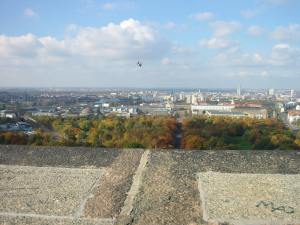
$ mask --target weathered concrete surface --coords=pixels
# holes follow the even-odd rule
[[[0,220],[0,224],[3,225],[56,225],[113,225],[115,224],[115,220],[109,219],[93,219],[65,217],[49,217],[49,218],[42,216],[41,217],[34,215],[26,215],[19,214],[15,215],[1,215]]]
[[[203,213],[198,186],[197,173],[211,171],[231,173],[274,174],[300,174],[300,152],[284,151],[183,151],[156,151],[151,153],[150,159],[148,163],[148,168],[145,172],[143,182],[140,188],[140,192],[137,196],[131,218],[131,224],[148,225],[162,224],[185,225],[208,224],[203,218]]]
[[[56,216],[69,216],[73,215],[79,217],[81,216],[81,208],[87,198],[88,198],[93,187],[99,180],[103,171],[100,169],[87,169],[43,167],[0,165],[0,212],[15,212],[27,214],[36,214]]]
[[[144,151],[142,150],[124,150],[115,160],[111,165],[106,171],[102,178],[99,186],[97,187],[93,198],[89,199],[86,205],[85,211],[85,215],[90,218],[114,218],[118,216],[123,206],[130,188],[132,184],[133,177],[138,166],[141,158]]]
[[[132,183],[132,179],[139,164],[139,162],[144,150],[125,150],[93,148],[41,147],[17,146],[0,146],[0,164],[2,168],[9,168],[14,167],[18,172],[19,177],[14,174],[18,179],[13,179],[15,183],[22,183],[17,180],[25,180],[26,184],[22,192],[18,192],[19,197],[12,198],[8,197],[1,201],[0,205],[4,205],[0,210],[0,224],[83,224],[92,225],[96,224],[105,225],[114,224],[117,216],[121,211]],[[79,207],[72,211],[74,203],[70,201],[65,204],[47,206],[48,202],[56,203],[55,195],[59,195],[63,199],[72,199],[82,192],[86,193],[84,187],[90,187],[89,192],[85,199],[81,199]],[[47,203],[41,200],[39,194],[32,190],[37,187],[46,191]],[[7,180],[10,175],[4,170],[0,178],[1,184],[6,185],[4,179]],[[61,171],[60,175],[51,177],[49,174],[41,171],[47,170],[44,166],[48,168],[48,171]],[[19,201],[29,209],[31,204],[35,210],[26,210],[18,204],[18,208],[14,205]],[[80,181],[78,174],[73,176],[69,171],[75,171],[85,174]],[[87,182],[91,177],[95,177],[100,178],[92,182]],[[32,192],[29,199],[26,196],[26,192]],[[53,189],[53,195],[49,194],[48,188]],[[27,168],[35,168],[29,172]],[[49,210],[42,210],[46,208]]]
[[[27,166],[29,165],[34,166],[40,166],[59,167],[78,168],[88,166],[88,167],[93,166],[98,168],[110,166],[115,159],[122,152],[117,149],[93,148],[71,147],[53,147],[19,146],[10,146],[0,145],[0,164],[22,165]]]
[[[91,224],[154,225],[166,224],[175,225],[189,225],[212,224],[205,221],[203,217],[203,208],[200,197],[197,174],[211,171],[232,174],[238,173],[263,174],[300,174],[300,152],[292,151],[173,151],[164,150],[160,151],[152,151],[145,157],[147,151],[141,150],[126,150],[90,148],[58,148],[14,146],[0,146],[0,164],[7,165],[40,166],[83,169],[87,168],[100,169],[104,171],[98,184],[92,192],[92,196],[86,201],[83,215],[80,219],[74,218],[36,218],[38,215],[26,217],[21,214],[17,216],[0,214],[0,224],[60,224],[64,225],[71,224]],[[128,201],[130,206],[128,211],[126,207]],[[295,206],[298,213],[299,208]],[[298,194],[294,197],[299,198]]]
[[[236,224],[285,224],[300,223],[300,174],[294,175],[270,174],[252,174],[244,173],[240,174],[232,173],[207,172],[198,174],[199,182],[199,188],[203,211],[203,217],[206,221],[217,222],[230,222]]]

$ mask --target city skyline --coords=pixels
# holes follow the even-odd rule
[[[231,0],[226,3],[226,8],[217,0],[192,1],[188,3],[181,1],[140,1],[128,0],[98,1],[94,0],[60,1],[14,1],[1,0],[0,5],[0,87],[97,87],[186,88],[235,88],[240,84],[242,88],[254,88],[297,89],[297,85],[300,81],[300,16],[298,12],[300,8],[300,2],[295,0],[254,0],[246,2]],[[142,62],[142,67],[137,66],[138,61]]]

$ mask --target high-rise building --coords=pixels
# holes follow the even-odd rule
[[[290,96],[292,99],[294,96],[294,91],[295,90],[291,89]]]
[[[275,92],[273,88],[271,89],[269,89],[268,94],[272,96],[276,93]]]
[[[237,90],[237,95],[240,96],[241,96],[241,87],[242,86],[238,85]]]
[[[197,94],[193,94],[192,97],[192,103],[193,105],[197,105],[198,103],[198,95]]]

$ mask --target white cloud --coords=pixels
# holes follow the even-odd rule
[[[264,63],[264,59],[262,55],[258,53],[254,53],[251,57],[252,57],[252,59],[255,64],[259,64]]]
[[[233,21],[228,21],[230,22],[224,21],[218,21],[210,23],[210,25],[213,30],[213,35],[211,38],[207,39],[203,39],[200,41],[200,45],[207,48],[214,49],[224,49],[231,48],[235,47],[239,45],[239,42],[235,40],[231,40],[227,37],[231,34],[237,31],[241,28],[241,24],[239,22]]]
[[[27,17],[37,17],[38,15],[34,10],[30,8],[26,8],[24,11],[24,15]]]
[[[169,22],[167,23],[163,26],[167,29],[171,30],[176,28],[177,26],[177,24],[173,22]]]
[[[215,64],[224,65],[235,67],[258,68],[275,68],[282,67],[291,68],[296,69],[294,68],[299,68],[300,64],[300,49],[289,45],[284,43],[280,44],[274,45],[270,53],[264,55],[258,52],[252,53],[245,52],[239,49],[233,51],[225,49],[225,51],[220,52],[216,57],[214,62]],[[261,74],[264,75],[266,76],[266,74]]]
[[[243,10],[240,12],[243,17],[247,19],[253,18],[254,17],[258,15],[259,14],[259,10]]]
[[[200,45],[204,47],[206,47],[212,49],[221,49],[233,47],[238,45],[239,43],[239,42],[231,40],[230,40],[223,38],[215,37],[210,38],[212,39],[204,39],[200,41]]]
[[[53,37],[37,37],[31,34],[14,37],[0,35],[0,59],[5,59],[5,62],[13,63],[17,61],[18,63],[23,62],[41,62],[46,63],[48,59],[51,62],[59,60],[72,60],[79,57],[86,61],[93,60],[98,60],[98,63],[104,60],[110,60],[115,59],[123,61],[135,59],[154,59],[163,56],[165,52],[170,51],[170,44],[161,37],[158,32],[136,20],[130,19],[122,21],[119,25],[111,23],[106,26],[97,28],[93,27],[76,27],[72,36],[59,40]]]
[[[267,71],[263,71],[259,74],[263,77],[268,77],[269,76],[269,72]]]
[[[259,27],[261,26],[250,26],[247,31],[249,35],[254,36],[258,36],[262,35],[263,32],[263,28]]]
[[[73,32],[77,31],[78,27],[76,24],[69,24],[66,29],[67,32]]]
[[[163,58],[161,61],[162,65],[171,65],[172,63],[171,59],[167,57]]]
[[[104,10],[110,11],[115,10],[131,10],[135,8],[135,3],[131,1],[108,1],[110,2],[106,2],[101,5],[101,8]]]
[[[278,44],[274,46],[273,45],[273,50],[277,50],[290,49],[290,46],[287,44]]]
[[[240,13],[244,18],[249,19],[253,18],[261,14],[266,10],[272,6],[277,5],[277,6],[285,4],[289,2],[289,0],[257,0],[256,3],[256,8],[254,9],[247,9],[240,11]]]
[[[202,13],[198,13],[191,15],[191,17],[201,22],[204,21],[208,21],[214,19],[214,14],[210,12],[200,12]]]
[[[300,49],[292,47],[290,45],[283,43],[282,44],[278,44],[274,46],[273,45],[272,51],[270,55],[270,59],[269,60],[270,64],[277,66],[285,66],[292,65],[297,66],[295,65],[300,65]]]
[[[34,35],[30,34],[26,34],[28,35],[24,35],[16,37],[9,37],[2,35],[0,37],[0,56],[5,57],[15,56],[26,57],[32,57],[36,55],[37,55],[37,51],[41,46],[41,44]]]
[[[290,24],[290,25],[286,27],[280,26],[275,29],[276,30],[271,33],[271,38],[276,39],[274,40],[285,41],[300,42],[300,25],[298,24]]]
[[[116,8],[117,4],[112,2],[107,2],[103,4],[102,7],[104,10],[112,10]]]
[[[227,36],[237,31],[242,27],[240,23],[236,21],[229,21],[231,22],[223,21],[218,21],[211,23],[211,25],[212,29],[213,27],[214,32],[214,36],[217,37],[222,37]]]

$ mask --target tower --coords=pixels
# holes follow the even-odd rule
[[[291,89],[290,96],[290,98],[293,98],[294,96],[294,91],[295,90]]]
[[[241,85],[239,84],[237,88],[237,96],[241,96]]]

